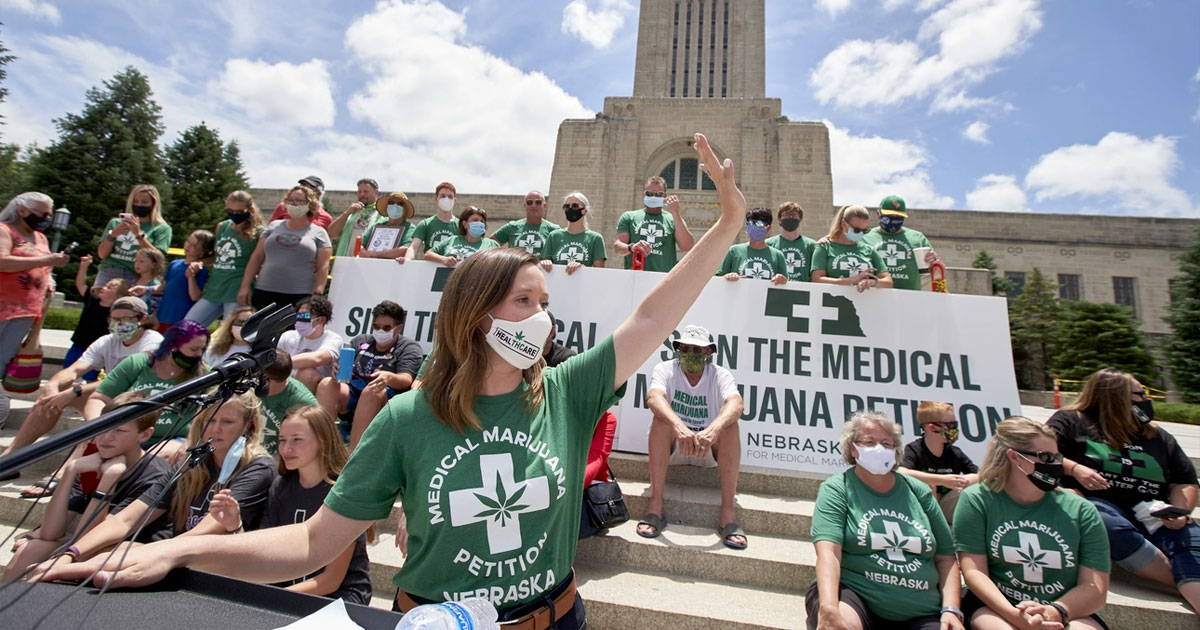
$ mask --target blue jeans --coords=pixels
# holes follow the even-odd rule
[[[1102,499],[1088,497],[1098,510],[1106,528],[1109,539],[1112,558],[1125,569],[1134,572],[1143,569],[1156,557],[1158,551],[1162,551],[1168,560],[1177,585],[1200,580],[1200,526],[1192,522],[1180,530],[1172,530],[1164,526],[1150,534],[1143,524],[1130,511]]]
[[[189,310],[184,319],[192,320],[206,327],[218,318],[227,318],[241,305],[237,302],[214,302],[202,297]]]

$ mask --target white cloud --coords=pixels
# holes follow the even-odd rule
[[[600,0],[593,2],[598,8],[592,9],[586,0],[573,0],[564,7],[561,28],[563,33],[575,35],[594,48],[603,49],[610,45],[616,33],[623,27],[626,18],[635,9],[629,0]]]
[[[853,1],[854,0],[816,0],[816,4],[826,11],[831,17],[835,17],[849,8]]]
[[[1147,140],[1122,132],[1110,132],[1094,145],[1074,145],[1063,147],[1042,156],[1025,176],[1025,187],[1040,201],[1076,197],[1088,200],[1090,210],[1165,216],[1195,215],[1196,210],[1186,193],[1169,182],[1181,164],[1175,148],[1176,139],[1159,135]]]
[[[1026,206],[1027,200],[1027,195],[1012,175],[1005,175],[989,174],[978,179],[975,188],[966,195],[966,207],[973,210],[1010,212],[1019,211],[1030,211]]]
[[[225,62],[224,71],[207,87],[225,103],[241,111],[254,119],[305,128],[321,128],[333,126],[335,109],[332,93],[332,80],[324,61],[316,59],[298,64],[283,62],[272,64],[260,60],[230,59]]]
[[[36,18],[46,20],[56,25],[61,22],[61,16],[57,7],[50,3],[38,0],[0,0],[0,9],[13,11],[26,14]]]
[[[510,193],[528,190],[531,177],[543,177],[551,171],[559,123],[565,118],[585,118],[594,115],[541,72],[526,73],[481,48],[467,44],[467,27],[463,16],[434,1],[401,2],[381,2],[373,12],[356,20],[346,31],[346,45],[356,66],[373,79],[350,98],[347,106],[352,116],[371,125],[383,142],[379,143],[380,179],[415,184],[423,189],[451,176],[460,190],[468,189]],[[398,32],[408,33],[404,46],[384,47],[377,45]],[[365,152],[355,151],[346,157],[346,167],[360,171]]]
[[[963,131],[963,137],[970,141],[982,144],[990,144],[987,134],[990,127],[988,123],[978,120],[969,124]]]
[[[904,198],[909,207],[948,208],[953,206],[953,198],[936,192],[927,169],[929,157],[925,149],[910,142],[876,136],[855,136],[825,120],[830,136],[832,170],[834,174],[833,195],[835,204],[858,204],[872,206],[887,195],[896,194]]]
[[[1193,121],[1200,122],[1200,106],[1198,106],[1196,111],[1193,116]],[[1200,83],[1200,68],[1195,75],[1192,80]]]
[[[832,103],[839,107],[857,107],[898,104],[909,100],[934,96],[933,109],[943,111],[994,104],[992,100],[969,97],[963,90],[980,82],[995,70],[999,61],[1023,51],[1029,40],[1043,26],[1037,0],[952,0],[929,16],[921,25],[916,40],[895,41],[887,39],[869,41],[858,39],[845,42],[822,59],[809,78],[817,98],[823,104]],[[932,7],[935,3],[923,2],[918,9]]]

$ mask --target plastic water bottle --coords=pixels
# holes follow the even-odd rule
[[[405,614],[397,625],[395,630],[500,630],[497,621],[497,611],[488,600],[480,598],[471,598],[456,602],[447,602],[417,606]]]

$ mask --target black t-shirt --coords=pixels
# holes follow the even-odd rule
[[[267,510],[262,519],[261,528],[266,528],[304,522],[318,511],[332,486],[324,481],[311,488],[305,488],[301,485],[298,473],[291,472],[278,478],[272,484]],[[366,535],[362,534],[355,542],[353,554],[345,575],[338,589],[325,596],[332,599],[341,598],[348,602],[369,605],[373,593],[370,578],[370,564],[366,549]],[[324,567],[302,578],[280,583],[275,586],[286,587],[317,576],[324,571]]]
[[[1046,423],[1057,433],[1059,450],[1065,457],[1099,472],[1110,484],[1109,489],[1096,491],[1082,488],[1073,476],[1064,476],[1064,486],[1080,490],[1085,496],[1094,496],[1129,510],[1139,502],[1156,499],[1169,502],[1169,486],[1176,484],[1197,484],[1196,472],[1188,457],[1172,435],[1159,426],[1152,438],[1136,437],[1132,443],[1117,449],[1108,444],[1101,435],[1094,420],[1074,410],[1059,410]]]
[[[265,454],[252,460],[233,476],[225,487],[229,488],[233,497],[238,501],[243,525],[246,531],[257,529],[266,507],[270,486],[276,477],[275,462],[271,456]],[[192,529],[208,514],[209,502],[218,489],[217,484],[220,468],[214,461],[214,457],[210,456],[204,461],[209,477],[209,484],[192,500],[187,521],[183,527],[178,528],[180,532]]]
[[[934,456],[922,437],[911,442],[905,446],[903,456],[899,465],[909,469],[934,474],[973,474],[978,472],[977,466],[957,447],[950,444],[946,444],[940,457]],[[949,492],[949,488],[939,486],[937,490],[939,495]]]
[[[172,473],[172,468],[164,459],[151,455],[144,455],[145,463],[135,463],[127,468],[138,472],[118,482],[112,490],[108,513],[115,514],[121,511],[140,498],[153,509],[161,508],[165,511],[159,518],[146,524],[134,541],[144,543],[171,537],[171,522],[169,509],[174,487],[167,485]],[[91,497],[83,497],[78,479],[73,483],[67,509],[78,514],[83,514]]]
[[[409,374],[415,378],[423,359],[423,353],[418,343],[408,337],[400,335],[390,349],[386,351],[380,350],[371,334],[364,334],[354,337],[350,342],[350,347],[355,348],[355,363],[353,373],[354,378],[366,379],[376,371],[385,371],[401,374]]]
[[[85,291],[84,302],[77,328],[71,338],[72,343],[81,348],[86,348],[102,336],[109,333],[108,327],[109,307],[101,306],[99,300],[89,291]]]
[[[552,342],[548,351],[545,356],[548,367],[553,367],[560,364],[569,358],[576,355],[577,352],[562,345],[557,342]]]

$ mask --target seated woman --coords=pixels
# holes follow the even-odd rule
[[[874,287],[892,288],[893,281],[879,253],[862,240],[871,229],[870,213],[863,206],[844,206],[836,213],[827,236],[819,241],[814,250],[810,275],[812,282],[851,286],[855,286],[860,293]]]
[[[1092,505],[1074,494],[1056,489],[1063,470],[1053,431],[1025,417],[1012,417],[998,424],[979,473],[981,482],[967,487],[959,501],[954,515],[956,543],[963,575],[969,591],[962,606],[974,630],[1000,630],[1036,628],[1099,629],[1108,627],[1095,613],[1104,606],[1109,582],[1108,546],[1100,516]]]
[[[241,336],[241,331],[245,323],[255,311],[254,307],[242,306],[232,311],[229,317],[225,318],[215,332],[213,332],[208,346],[204,354],[204,361],[210,368],[218,365],[231,355],[240,352],[247,352],[251,349]]]
[[[500,247],[499,243],[492,239],[485,237],[487,217],[486,210],[473,206],[467,206],[460,215],[457,228],[460,235],[443,239],[425,253],[422,259],[449,267],[453,267],[478,251]]]
[[[929,486],[893,471],[900,451],[901,429],[885,415],[871,410],[855,413],[845,425],[840,442],[844,460],[854,467],[821,483],[813,515],[811,535],[816,547],[816,580],[805,597],[808,630],[819,628],[940,630],[964,628],[960,602],[960,573],[953,554],[954,540]]]
[[[371,333],[356,336],[348,343],[355,351],[351,381],[341,384],[334,375],[322,379],[315,393],[322,407],[333,417],[348,415],[353,417],[349,440],[350,450],[354,449],[369,423],[395,394],[409,390],[423,359],[423,353],[417,342],[401,334],[407,313],[400,305],[385,299],[372,309]]]
[[[1198,482],[1195,467],[1172,435],[1154,422],[1153,405],[1134,376],[1117,370],[1103,369],[1089,376],[1077,401],[1054,414],[1047,423],[1057,436],[1058,449],[1063,453],[1067,487],[1080,493],[1097,507],[1107,532],[1112,559],[1137,576],[1177,588],[1194,610],[1200,611],[1200,529],[1189,515],[1197,505]],[[1157,516],[1152,513],[1174,506],[1176,513]],[[1112,461],[1134,463],[1114,466]]]
[[[161,458],[149,457],[140,465],[144,453],[139,446],[153,431],[160,412],[155,410],[137,419],[102,433],[93,440],[97,447],[96,452],[86,456],[70,459],[64,464],[61,475],[67,482],[58,485],[47,506],[40,526],[16,541],[15,552],[0,581],[9,582],[21,577],[27,568],[45,560],[71,539],[71,544],[59,554],[56,563],[67,563],[92,557],[113,547],[131,532],[131,526],[140,525],[143,515],[151,509],[155,510],[134,540],[138,542],[150,542],[169,530],[169,523],[163,516],[171,498],[171,489],[167,483],[172,473],[170,466]],[[96,490],[84,495],[78,477],[89,472],[99,474],[99,484]],[[131,392],[116,397],[104,411],[144,398],[146,394]],[[67,536],[70,528],[76,528],[72,536]]]
[[[261,529],[304,522],[317,512],[349,457],[331,416],[316,404],[292,409],[280,426],[278,476],[271,487],[266,511],[261,522]],[[327,566],[306,576],[276,585],[295,591],[324,596],[366,606],[370,604],[372,593],[369,561],[366,549],[366,534],[362,534]],[[228,532],[237,532],[242,522],[238,502],[229,490],[221,490],[212,498],[210,514],[220,522]]]
[[[192,423],[187,442],[189,447],[211,440],[213,451],[206,456],[202,464],[185,473],[179,482],[171,504],[171,515],[176,536],[191,536],[226,532],[226,527],[209,512],[210,500],[217,491],[228,489],[241,506],[241,517],[247,530],[257,529],[265,508],[269,489],[275,478],[275,460],[261,447],[262,423],[258,401],[251,391],[230,398],[216,410],[199,417]]]

